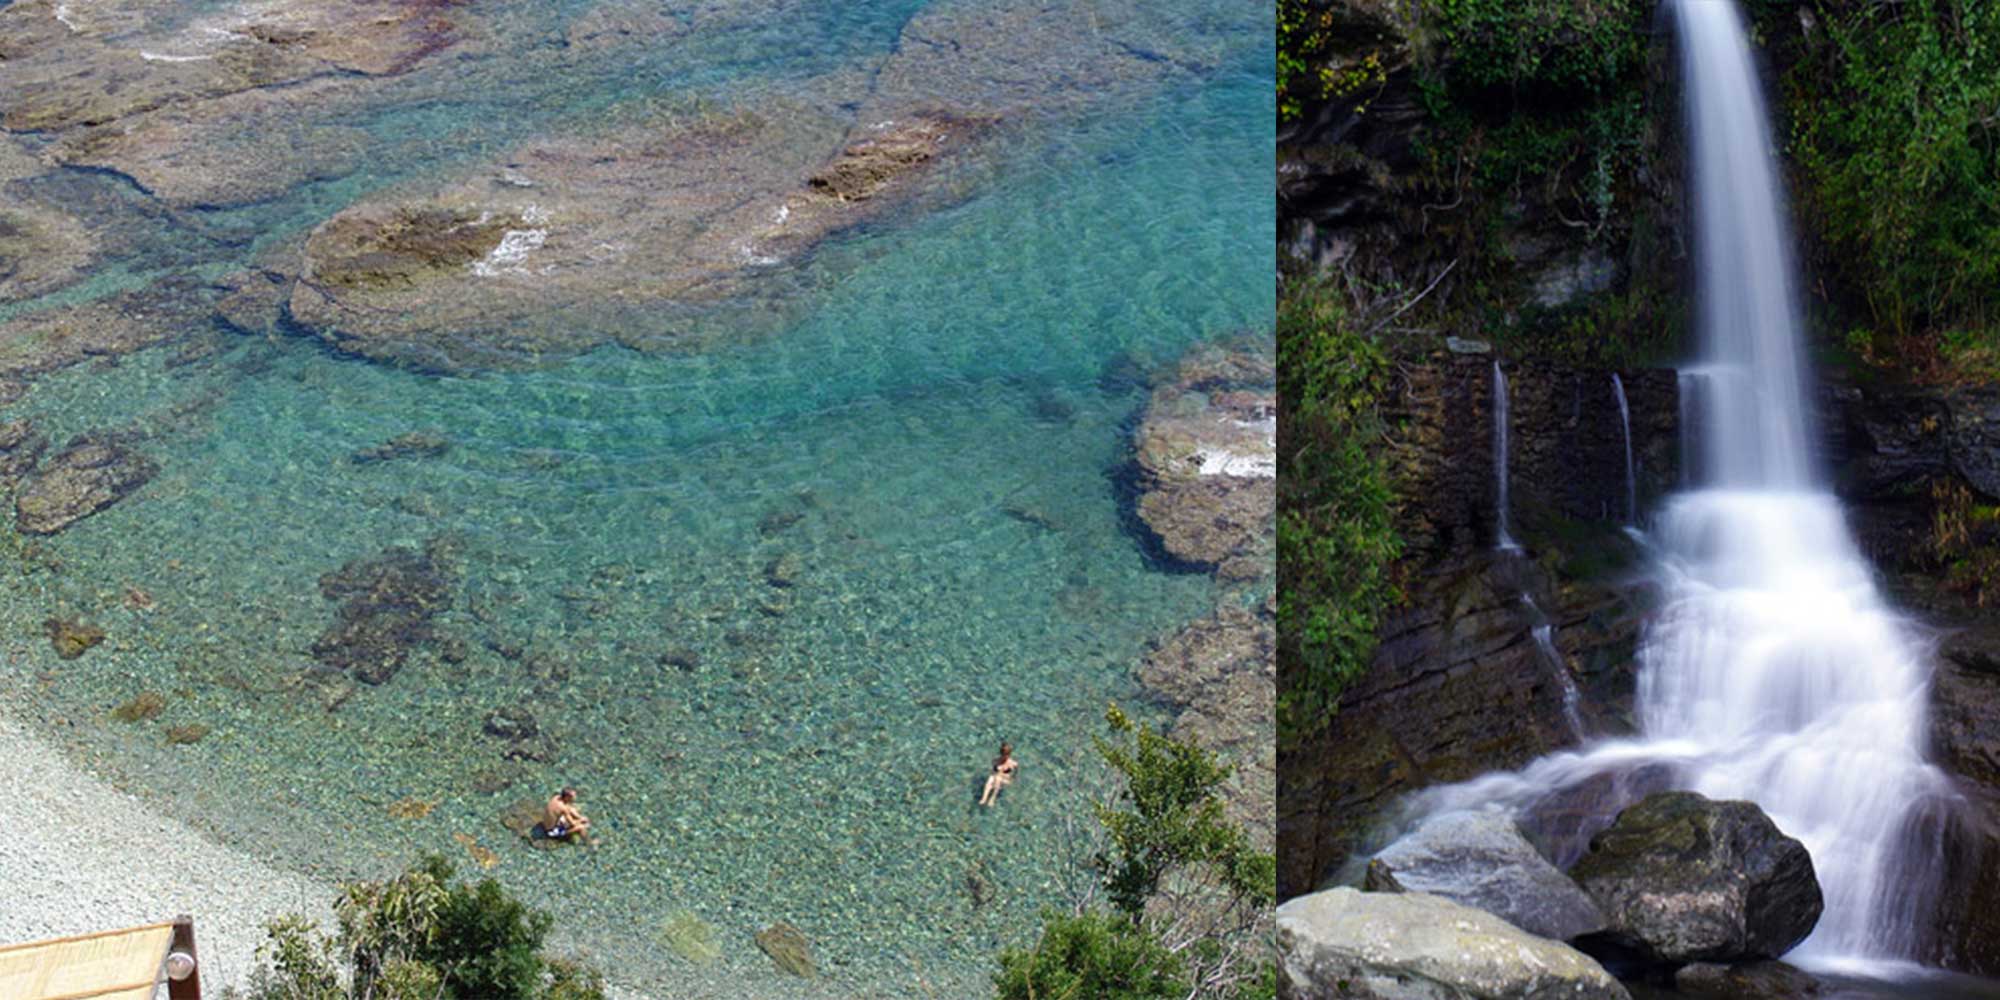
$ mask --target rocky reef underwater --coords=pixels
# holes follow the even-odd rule
[[[1269,246],[1271,146],[1242,122],[1271,116],[1271,11],[1194,3],[730,2],[64,2],[17,0],[0,7],[0,469],[11,517],[0,537],[0,699],[80,762],[241,850],[313,875],[374,877],[435,850],[533,900],[568,900],[555,937],[632,985],[677,996],[964,996],[988,991],[994,951],[1024,941],[1077,862],[1063,833],[1106,778],[1088,740],[1111,700],[1228,753],[1240,766],[1230,808],[1269,846],[1273,822],[1273,298]],[[519,805],[575,784],[602,845],[544,851],[520,835]],[[990,812],[973,806],[988,758],[1003,738],[1016,746],[1023,776]]]

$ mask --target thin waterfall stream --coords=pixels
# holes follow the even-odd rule
[[[1625,470],[1626,504],[1625,518],[1627,525],[1637,525],[1636,503],[1636,481],[1632,448],[1629,408],[1621,377],[1614,372],[1611,378],[1620,416]]]
[[[1509,405],[1507,380],[1497,359],[1493,365],[1493,424],[1496,507],[1497,513],[1496,547],[1504,551],[1514,551],[1520,548],[1509,532]]]
[[[1754,60],[1736,4],[1711,0],[1668,0],[1680,42],[1695,245],[1699,357],[1681,379],[1684,429],[1692,419],[1699,466],[1655,517],[1650,549],[1661,602],[1641,638],[1636,709],[1639,735],[1545,758],[1523,770],[1424,792],[1417,807],[1430,812],[1498,802],[1518,808],[1583,778],[1659,761],[1674,765],[1677,785],[1713,798],[1753,800],[1810,851],[1827,903],[1816,929],[1786,960],[1805,967],[1893,975],[1918,945],[1914,915],[1896,902],[1921,892],[1919,858],[1906,857],[1903,836],[1914,809],[1931,796],[1950,795],[1945,777],[1925,760],[1929,644],[1921,631],[1887,604],[1813,458],[1805,399],[1808,374],[1794,293],[1790,232]],[[1500,540],[1507,547],[1504,377],[1494,366]]]

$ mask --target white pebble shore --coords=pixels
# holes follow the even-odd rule
[[[140,801],[70,763],[60,752],[13,720],[0,718],[0,837],[0,945],[162,922],[184,913],[193,916],[205,997],[220,997],[225,986],[242,986],[254,966],[256,949],[265,941],[264,923],[284,913],[299,912],[331,927],[331,886],[299,874],[281,871],[213,840],[185,824],[154,812]]]

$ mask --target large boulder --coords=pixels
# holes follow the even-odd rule
[[[1610,923],[1600,942],[1606,951],[1650,963],[1731,962],[1779,957],[1807,936],[1818,922],[1824,903],[1811,859],[1803,843],[1784,834],[1756,804],[1742,801],[1713,801],[1689,791],[1657,792],[1624,811],[1612,825],[1593,840],[1591,849],[1569,873],[1601,905]]]
[[[1386,894],[1339,888],[1291,899],[1276,912],[1281,996],[1303,1000],[1334,997],[1380,1000],[1629,1000],[1629,993],[1592,958],[1564,944],[1528,934],[1496,916],[1424,893]]]
[[[1604,930],[1607,922],[1596,904],[1584,891],[1537,852],[1506,813],[1498,810],[1467,810],[1436,815],[1374,856],[1367,868],[1365,888],[1375,891],[1428,893],[1499,916],[1533,935],[1565,941]]]

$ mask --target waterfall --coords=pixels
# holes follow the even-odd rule
[[[1623,438],[1627,508],[1626,513],[1626,524],[1636,524],[1636,482],[1631,440],[1629,409],[1625,392],[1619,374],[1613,373],[1611,378],[1621,420],[1621,427]]]
[[[1509,454],[1509,407],[1507,382],[1498,360],[1493,363],[1493,447],[1496,488],[1497,528],[1497,549],[1514,550],[1520,548],[1509,533]]]
[[[1802,385],[1806,371],[1793,296],[1788,228],[1752,57],[1736,6],[1719,0],[1668,0],[1681,42],[1695,227],[1701,357],[1682,381],[1685,412],[1697,421],[1699,469],[1659,513],[1653,547],[1661,603],[1640,640],[1637,737],[1545,759],[1514,775],[1497,775],[1425,793],[1422,809],[1497,801],[1519,806],[1584,776],[1629,770],[1636,761],[1672,761],[1680,785],[1717,799],[1752,799],[1811,853],[1825,898],[1824,914],[1810,937],[1786,958],[1798,965],[1892,974],[1919,944],[1908,898],[1924,898],[1921,858],[1906,857],[1901,838],[1917,805],[1950,792],[1944,776],[1925,762],[1928,642],[1888,605],[1849,532],[1843,509],[1814,473]]]

